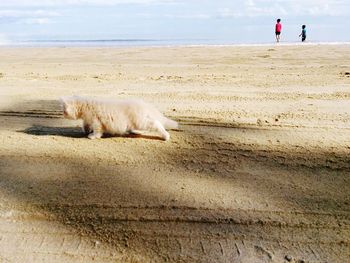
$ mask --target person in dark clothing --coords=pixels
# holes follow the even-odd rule
[[[306,39],[306,25],[302,25],[302,31],[300,35],[298,36],[301,37],[302,37],[302,41],[303,43]]]

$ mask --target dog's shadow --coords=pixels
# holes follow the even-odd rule
[[[19,131],[27,134],[41,136],[61,136],[65,137],[82,138],[86,137],[81,128],[77,127],[53,127],[38,125],[34,125],[30,127],[29,127],[24,130]]]
[[[84,133],[80,127],[53,127],[38,125],[34,125],[30,127],[23,130],[17,132],[22,132],[27,134],[41,136],[58,136],[74,138],[87,138],[87,134]],[[129,133],[131,134],[121,135],[113,135],[105,134],[104,133],[103,138],[113,138],[117,137],[128,138],[149,139],[150,140],[164,140],[160,137],[156,136],[137,133]]]

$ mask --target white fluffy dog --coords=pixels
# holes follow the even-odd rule
[[[70,119],[83,119],[83,131],[88,134],[88,138],[92,139],[101,138],[104,133],[115,135],[123,135],[133,133],[138,130],[158,131],[164,140],[169,140],[170,136],[168,132],[164,129],[176,129],[178,126],[177,122],[169,119],[152,106],[140,100],[114,100],[98,99],[74,96],[69,97],[63,97],[61,100],[63,107],[64,117]]]

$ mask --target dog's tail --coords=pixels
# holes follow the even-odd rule
[[[163,119],[163,124],[166,129],[178,129],[178,124],[177,122],[165,117]]]

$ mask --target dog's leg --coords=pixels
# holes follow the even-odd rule
[[[88,123],[84,121],[83,124],[83,125],[82,129],[85,134],[90,134],[92,132],[90,124],[88,124]]]
[[[162,138],[166,141],[170,139],[170,135],[165,129],[161,123],[157,120],[151,120],[149,124],[149,126],[150,130],[154,130],[159,132],[162,136]]]
[[[88,136],[89,139],[97,139],[102,137],[103,133],[102,126],[100,122],[98,121],[94,121],[90,128],[91,130],[92,128],[92,131]]]
[[[130,134],[137,135],[142,135],[142,132],[140,131],[135,130],[131,130],[127,132]]]

